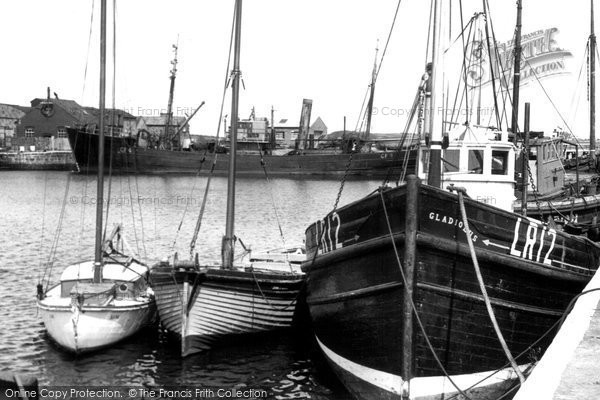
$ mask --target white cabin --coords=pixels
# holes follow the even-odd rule
[[[448,131],[449,146],[442,151],[442,188],[446,189],[451,185],[466,188],[468,196],[478,201],[509,211],[513,211],[515,180],[515,146],[508,141],[508,134],[488,127],[470,126],[460,126]],[[429,148],[421,146],[418,169],[420,178],[427,179],[429,164]]]

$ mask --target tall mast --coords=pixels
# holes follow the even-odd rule
[[[232,96],[231,119],[230,156],[229,162],[228,185],[227,202],[226,225],[226,231],[222,241],[222,258],[223,268],[230,269],[233,267],[234,244],[235,239],[234,234],[235,198],[236,151],[237,145],[238,121],[238,110],[240,73],[240,51],[242,0],[236,0],[235,8],[235,22],[234,63],[232,73]]]
[[[364,139],[368,141],[370,134],[371,122],[373,107],[374,99],[375,85],[377,76],[377,66],[378,44],[378,40],[377,43],[375,54],[372,76],[370,87],[370,96],[367,109],[367,121]]]
[[[96,220],[95,243],[95,253],[94,274],[93,281],[99,284],[102,280],[102,251],[103,229],[103,201],[104,179],[104,129],[106,78],[106,19],[107,11],[106,0],[101,0],[101,21],[100,44],[100,75],[99,98],[99,122],[98,145],[98,161],[97,184]]]
[[[522,51],[521,40],[521,28],[522,0],[517,0],[517,19],[515,31],[514,60],[513,96],[512,117],[511,127],[514,137],[514,143],[517,143],[518,118],[519,106],[520,71],[521,55]]]
[[[442,2],[439,0],[435,0],[434,7],[434,11],[432,51],[432,62],[430,79],[430,90],[431,94],[429,106],[430,148],[430,163],[428,171],[428,185],[436,187],[441,187],[441,159],[443,122],[441,117],[436,111],[436,89],[442,88],[443,84],[442,79],[441,50],[440,52],[441,42],[441,25],[440,27]],[[434,117],[438,114],[438,118]]]
[[[168,103],[165,130],[165,139],[168,140],[168,147],[172,149],[172,139],[170,133],[170,128],[172,120],[172,106],[174,94],[174,88],[177,69],[177,63],[178,39],[177,44],[173,45],[174,53],[174,58],[171,62],[172,66],[170,73],[170,87]]]
[[[595,167],[596,162],[595,147],[596,149],[595,126],[595,71],[596,39],[594,29],[594,13],[593,0],[591,0],[591,17],[589,43],[589,50],[590,58],[589,56],[590,70],[590,153],[592,157],[592,161]]]

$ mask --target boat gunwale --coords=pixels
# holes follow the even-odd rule
[[[477,257],[482,261],[491,261],[500,256],[512,259],[507,267],[523,270],[559,280],[565,280],[585,283],[593,274],[593,270],[588,274],[584,274],[525,259],[515,257],[509,254],[503,254],[481,248],[476,248]],[[335,249],[323,254],[318,254],[315,258],[302,263],[302,269],[307,273],[316,269],[334,268],[332,261],[338,262],[363,254],[370,253],[374,250],[390,245],[390,238],[389,234],[362,242]],[[470,251],[467,245],[426,233],[417,232],[417,246],[438,249],[466,258],[470,258]],[[394,233],[394,243],[403,243],[406,237],[405,233]]]

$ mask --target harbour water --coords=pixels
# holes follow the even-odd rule
[[[139,335],[112,348],[85,356],[76,357],[63,353],[50,342],[36,311],[36,285],[45,275],[56,281],[66,264],[93,257],[96,190],[95,177],[54,171],[8,171],[0,173],[0,243],[4,244],[0,257],[0,371],[30,374],[37,377],[42,385],[62,386],[96,385],[176,388],[185,386],[259,389],[267,392],[269,398],[345,399],[349,397],[320,359],[305,332],[252,337],[232,343],[224,343],[210,352],[182,359],[175,344],[158,329],[147,329]],[[121,222],[131,247],[150,263],[178,253],[180,258],[189,257],[189,244],[202,203],[207,177],[149,176],[121,176],[113,177],[105,195],[110,201],[108,229]],[[238,179],[236,206],[236,236],[256,251],[302,243],[305,228],[313,221],[324,216],[334,206],[341,183],[336,180],[257,179]],[[196,249],[202,260],[219,260],[221,238],[223,234],[227,184],[225,178],[213,177]],[[381,181],[346,181],[340,205],[356,200],[377,188]],[[53,268],[45,268],[50,260]]]

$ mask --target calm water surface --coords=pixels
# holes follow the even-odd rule
[[[3,245],[0,261],[0,371],[34,374],[45,385],[132,385],[149,387],[189,385],[262,388],[273,398],[345,399],[349,397],[324,365],[305,334],[290,333],[248,338],[223,345],[207,353],[182,359],[175,344],[158,329],[147,329],[139,335],[110,349],[77,358],[63,353],[49,341],[36,311],[35,299],[36,285],[45,274],[55,282],[66,264],[93,257],[96,187],[95,178],[63,172],[37,171],[0,171],[0,241]],[[118,176],[111,179],[108,223],[109,229],[116,223],[122,224],[131,247],[148,263],[178,254],[180,258],[189,257],[190,240],[201,208],[207,181],[207,177],[143,176]],[[340,186],[338,181],[275,179],[242,179],[237,181],[236,218],[236,234],[246,245],[258,250],[302,243],[305,229],[312,222],[324,216],[334,205]],[[215,177],[211,183],[196,249],[201,259],[217,261],[220,257],[220,244],[223,233],[227,184],[225,178]],[[345,186],[339,205],[359,199],[378,187],[381,181],[348,181]],[[52,269],[43,267],[52,262]]]

